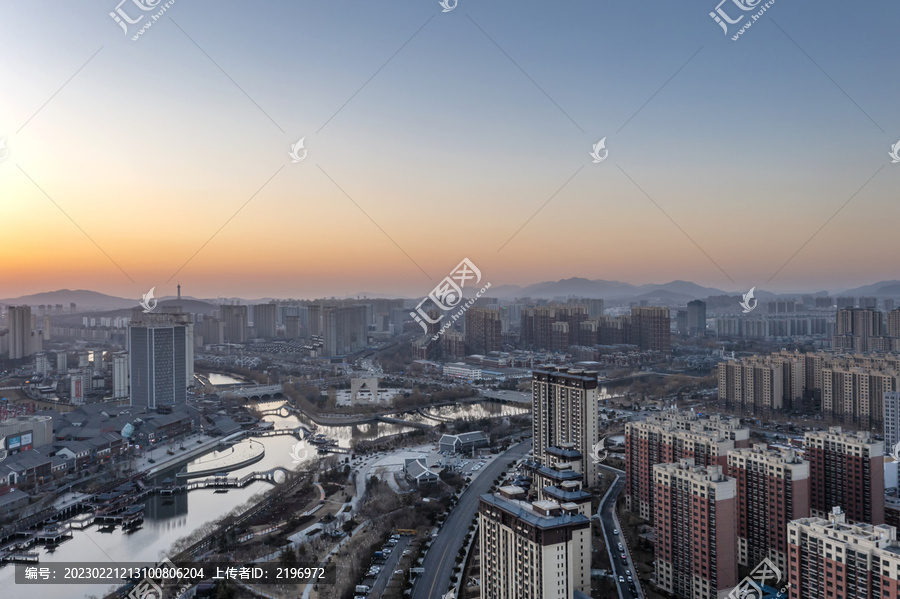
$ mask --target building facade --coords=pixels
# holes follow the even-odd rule
[[[481,495],[479,509],[479,534],[482,570],[481,599],[571,599],[576,592],[590,593],[591,527],[589,518],[580,513],[576,504],[543,500],[530,503],[525,500],[525,491],[519,487],[507,486],[500,488],[497,494]]]
[[[811,516],[826,517],[838,506],[852,521],[876,524],[884,524],[884,463],[883,456],[884,444],[865,432],[855,433],[843,432],[840,427],[831,427],[826,431],[807,432],[805,436],[806,458],[810,464]]]
[[[790,584],[789,599],[825,598],[830,599],[894,599],[900,595],[900,548],[896,536],[896,528],[883,524],[851,523],[838,507],[829,511],[826,518],[813,517],[796,520],[788,524],[788,536],[790,563],[787,574]]]
[[[727,467],[727,457],[729,451],[750,446],[749,429],[741,427],[739,418],[701,418],[694,412],[673,412],[652,415],[643,421],[626,423],[625,430],[626,470],[624,491],[627,509],[652,522],[655,516],[654,465],[666,463],[675,463],[685,458],[693,459],[697,465]]]
[[[533,370],[532,381],[534,461],[542,465],[549,465],[548,449],[568,443],[572,444],[572,449],[589,456],[599,439],[598,426],[599,413],[598,377],[597,372],[559,367],[541,367]],[[593,460],[585,460],[582,474],[587,488],[595,485],[598,480],[597,466]]]
[[[738,545],[738,564],[745,566],[755,566],[767,558],[784,571],[787,567],[787,525],[791,520],[809,517],[810,490],[809,463],[801,459],[794,450],[769,450],[765,444],[758,444],[751,448],[728,451],[728,475],[736,480],[738,505],[737,541]]]
[[[655,484],[654,506],[656,539],[655,574],[657,585],[667,592],[684,599],[717,599],[721,593],[734,587],[738,581],[738,568],[736,550],[736,522],[737,502],[736,481],[724,475],[721,466],[695,466],[693,459],[684,459],[676,463],[655,465],[653,469]]]

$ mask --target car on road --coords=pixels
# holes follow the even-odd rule
[[[624,583],[625,581],[624,577],[620,575],[618,578],[618,579],[620,583]]]
[[[613,534],[617,536],[619,533],[620,532],[616,529],[614,529]]]
[[[627,561],[627,557],[625,553],[622,553],[620,556],[623,561]]]
[[[618,545],[617,545],[620,552],[624,552],[624,547],[622,543],[618,543]]]

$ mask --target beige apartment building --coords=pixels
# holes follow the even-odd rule
[[[529,502],[525,500],[525,490],[515,486],[500,487],[496,494],[481,495],[479,513],[480,522],[479,531],[482,576],[481,585],[481,599],[571,599],[576,591],[590,595],[591,539],[591,527],[589,518],[582,514],[576,504],[544,500]]]

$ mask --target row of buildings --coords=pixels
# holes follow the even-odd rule
[[[591,317],[588,307],[575,305],[571,306],[549,306],[529,308],[522,311],[519,341],[522,347],[565,351],[571,346],[618,345],[635,345],[642,351],[671,352],[671,321],[669,309],[664,307],[644,306],[633,307],[630,314],[616,317],[606,316]],[[702,320],[705,328],[705,308]],[[699,314],[695,327],[699,329]]]
[[[838,427],[806,434],[803,450],[757,444],[750,447],[749,430],[741,427],[738,419],[717,417],[701,418],[693,413],[670,412],[652,416],[645,421],[626,424],[626,499],[628,508],[654,524],[656,550],[655,563],[656,585],[678,597],[712,599],[738,585],[738,566],[752,567],[767,559],[782,572],[798,572],[794,556],[799,549],[791,545],[794,525],[798,522],[815,525],[839,512],[853,521],[871,527],[885,524],[884,445],[867,433],[846,433]],[[790,597],[856,597],[849,594],[809,594],[792,588]]]
[[[835,351],[856,351],[860,352],[883,351],[895,351],[900,350],[900,309],[894,309],[886,313],[873,308],[861,308],[846,308],[838,310],[836,317],[836,324],[832,347]]]
[[[668,411],[625,425],[625,494],[627,507],[653,524],[655,584],[673,596],[694,599],[722,598],[739,584],[738,566],[752,567],[762,562],[772,564],[783,577],[791,599],[815,597],[894,597],[900,577],[900,550],[895,529],[884,520],[900,522],[900,499],[885,512],[884,444],[867,433],[848,433],[837,427],[806,434],[802,448],[751,445],[750,432],[737,418]],[[598,480],[597,432],[597,373],[562,367],[540,367],[532,371],[534,464],[531,490],[512,484],[480,498],[480,534],[482,568],[493,575],[482,580],[483,599],[573,597],[589,595],[591,488]],[[853,579],[843,576],[844,568],[854,571]]]
[[[885,405],[895,396],[886,394],[900,390],[900,354],[838,354],[819,352],[782,351],[771,354],[759,355],[719,363],[717,370],[719,401],[728,409],[763,417],[785,409],[805,409],[818,403],[821,415],[838,422],[858,425],[866,428],[880,428],[884,425],[886,410],[896,410]]]

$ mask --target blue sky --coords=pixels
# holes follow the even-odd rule
[[[7,57],[0,65],[0,137],[6,136],[10,155],[0,166],[0,217],[10,234],[0,250],[0,284],[9,296],[68,286],[134,296],[155,285],[164,294],[179,280],[200,295],[236,295],[251,285],[261,296],[310,296],[367,290],[422,295],[464,257],[471,258],[494,284],[522,284],[574,276],[644,283],[683,279],[732,291],[756,286],[777,291],[843,288],[896,277],[897,171],[887,153],[900,136],[899,84],[893,64],[900,7],[882,1],[866,5],[777,2],[735,43],[708,17],[716,2],[476,2],[461,0],[455,10],[443,14],[437,2],[177,2],[136,42],[107,16],[117,2],[6,2],[0,9],[0,34]],[[592,164],[587,152],[603,136],[611,155],[601,164]],[[306,137],[307,160],[292,165],[286,153],[300,137]],[[143,14],[128,1],[122,8],[132,15]]]

